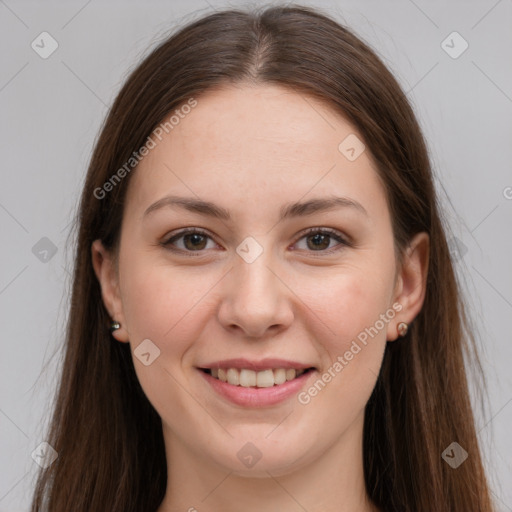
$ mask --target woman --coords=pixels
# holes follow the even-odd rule
[[[463,361],[464,351],[472,346],[437,204],[426,147],[413,113],[399,85],[372,50],[345,28],[316,10],[298,7],[271,7],[256,13],[232,10],[212,14],[186,26],[155,49],[129,77],[109,113],[92,157],[79,210],[75,271],[65,358],[49,440],[59,457],[39,476],[32,511],[251,511],[492,511],[475,431]]]

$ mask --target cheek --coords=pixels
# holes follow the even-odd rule
[[[192,348],[204,326],[204,309],[208,296],[207,291],[213,287],[215,281],[207,276],[189,272],[179,268],[171,268],[139,255],[131,254],[120,266],[120,279],[122,283],[123,309],[129,335],[135,370],[139,381],[148,399],[162,417],[170,418],[183,416],[190,412],[187,397],[183,392],[186,380],[181,367],[188,350]],[[148,338],[161,351],[151,364],[146,366],[138,359],[136,350],[139,344]]]
[[[123,267],[120,267],[121,276],[124,314],[131,341],[135,347],[143,339],[150,338],[160,349],[163,356],[172,354],[174,360],[185,352],[191,340],[195,339],[207,320],[204,313],[218,278],[214,272],[206,272],[198,267],[194,269],[175,268],[135,255],[126,259]]]
[[[319,288],[319,281],[311,281],[304,294],[309,297],[307,305],[317,315],[311,315],[312,322],[318,316],[316,323],[318,329],[316,338],[320,339],[321,324],[327,325],[331,334],[321,337],[321,349],[326,355],[319,384],[307,394],[312,397],[322,395],[317,402],[320,411],[334,408],[344,415],[354,414],[364,406],[372,391],[379,372],[386,343],[386,330],[396,313],[389,304],[394,274],[393,259],[385,260],[362,263],[341,269]],[[323,393],[324,387],[329,389]]]
[[[369,268],[361,269],[340,270],[339,274],[334,274],[324,282],[315,280],[305,284],[304,295],[307,299],[307,304],[311,311],[315,313],[318,319],[317,323],[321,321],[328,326],[332,340],[329,352],[341,350],[367,328],[374,325],[379,318],[389,307],[390,290],[392,283],[390,279],[376,278]]]

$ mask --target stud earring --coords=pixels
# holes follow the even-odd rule
[[[400,337],[404,337],[407,334],[408,330],[408,324],[404,322],[400,322],[397,327],[397,330]]]
[[[116,321],[112,321],[111,323],[110,330],[111,333],[117,330],[121,327],[120,323]]]

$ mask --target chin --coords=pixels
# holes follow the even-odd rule
[[[230,439],[223,448],[217,445],[222,451],[218,450],[210,455],[217,465],[222,466],[225,470],[244,477],[259,478],[268,478],[269,474],[273,476],[283,476],[299,469],[315,458],[313,451],[314,446],[305,446],[305,440],[291,439],[285,431],[274,439],[265,439],[271,430],[265,427],[263,435],[255,436],[237,435],[235,439]]]

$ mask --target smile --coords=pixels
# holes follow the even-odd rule
[[[211,368],[213,369],[202,369],[214,378],[234,386],[264,388],[282,385],[286,382],[291,381],[299,377],[311,369],[278,368],[259,371],[244,368],[240,369],[236,368]]]
[[[238,406],[254,408],[276,406],[296,396],[318,372],[316,368],[307,364],[281,359],[267,359],[256,361],[242,358],[214,362],[196,367],[199,373],[215,396]]]

